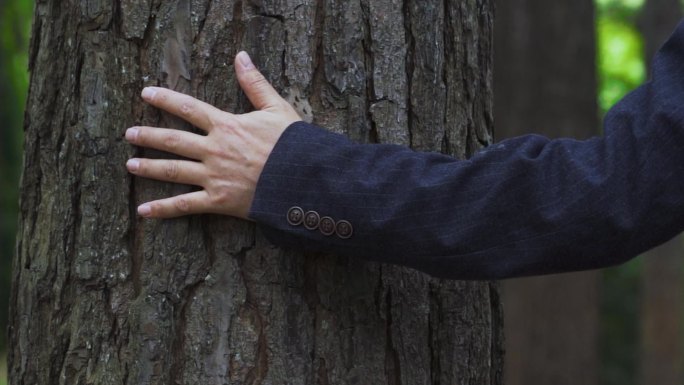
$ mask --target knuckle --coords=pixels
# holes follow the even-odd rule
[[[194,115],[195,111],[195,105],[190,101],[184,101],[180,106],[179,110],[182,116],[185,117],[190,117]]]
[[[146,142],[147,136],[147,130],[143,127],[138,127],[137,130],[138,130],[137,134],[135,138],[135,142],[138,144],[142,144]]]
[[[223,132],[234,132],[236,129],[236,124],[232,121],[230,120],[224,119],[214,124],[214,127],[217,128]]]
[[[294,107],[284,99],[280,99],[278,103],[278,110],[285,112],[289,114],[293,114],[291,113],[297,114]]]
[[[189,200],[185,198],[181,197],[180,197],[176,199],[174,203],[176,208],[180,211],[183,212],[189,212],[191,208],[191,204]]]
[[[211,201],[214,206],[226,206],[230,202],[232,194],[232,190],[230,185],[219,185],[214,188],[213,194],[211,194]]]
[[[155,217],[160,215],[162,211],[162,209],[161,205],[157,202],[153,202],[149,203],[150,212],[150,216]]]
[[[251,82],[250,86],[255,89],[258,90],[260,90],[264,88],[268,84],[266,80],[262,77],[262,78],[255,79]]]
[[[248,80],[249,84],[253,87],[258,88],[262,87],[268,83],[264,76],[261,73],[254,71]]]
[[[181,136],[177,133],[171,133],[164,138],[164,146],[168,149],[175,149],[177,148],[181,141]]]
[[[147,169],[147,160],[145,159],[138,159],[138,167],[136,173],[136,174],[141,175],[146,175]]]
[[[209,157],[217,159],[221,159],[225,158],[225,154],[223,148],[219,145],[210,145],[205,149],[205,154]]]
[[[164,170],[164,175],[170,180],[175,180],[178,178],[179,174],[179,167],[178,162],[174,161],[170,161],[165,165]]]
[[[158,103],[162,103],[162,104],[167,102],[169,97],[168,93],[163,90],[159,90],[161,91],[156,92],[153,98],[154,101]]]

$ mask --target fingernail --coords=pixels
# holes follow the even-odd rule
[[[138,159],[129,159],[126,164],[127,167],[129,171],[133,172],[137,172],[139,168],[140,163]]]
[[[151,208],[148,204],[144,204],[140,206],[139,206],[137,211],[140,216],[146,217],[151,215]]]
[[[139,131],[138,128],[133,127],[126,130],[125,136],[126,140],[130,141],[134,141],[137,140],[138,135]]]
[[[242,51],[238,53],[238,59],[243,67],[244,70],[247,70],[255,68],[253,62],[252,63],[250,56],[244,51]]]
[[[156,92],[156,90],[152,87],[145,87],[142,91],[141,96],[145,99],[150,100],[155,96]]]

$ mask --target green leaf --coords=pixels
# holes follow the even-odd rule
[[[646,68],[643,58],[643,42],[640,34],[634,26],[622,20],[617,20],[610,17],[599,18],[597,29],[598,37],[598,63],[600,80],[599,101],[601,109],[604,113],[628,92],[644,82],[646,75]]]

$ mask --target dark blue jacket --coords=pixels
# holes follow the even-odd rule
[[[395,145],[362,145],[303,122],[293,124],[284,132],[271,155],[260,178],[250,215],[274,244],[298,249],[322,251],[414,267],[435,276],[462,279],[489,279],[590,269],[621,263],[667,240],[684,230],[684,23],[680,25],[655,58],[652,81],[635,90],[615,106],[604,119],[604,136],[584,141],[565,139],[552,140],[534,135],[515,138],[495,144],[465,161],[434,153],[420,153]]]

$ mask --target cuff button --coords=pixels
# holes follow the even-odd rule
[[[320,218],[319,214],[315,211],[310,211],[305,214],[304,219],[304,226],[309,230],[314,230],[318,228],[320,222]]]
[[[330,217],[324,217],[320,219],[319,229],[322,234],[326,236],[330,236],[336,232],[336,225],[334,220]]]
[[[302,224],[304,220],[304,212],[302,208],[298,207],[293,207],[289,209],[287,216],[287,220],[290,225],[294,226],[298,226]]]
[[[336,227],[337,236],[342,239],[350,239],[353,234],[353,228],[350,222],[343,220],[337,222]]]

